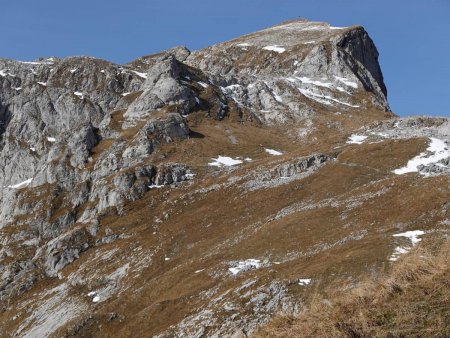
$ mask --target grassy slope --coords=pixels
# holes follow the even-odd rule
[[[279,316],[258,331],[255,336],[260,337],[450,337],[450,269],[448,264],[450,252],[450,240],[441,241],[438,250],[435,242],[432,249],[420,247],[396,262],[387,276],[380,277],[375,280],[371,279],[350,291],[330,291],[326,300],[323,296],[316,296],[311,299],[307,308],[297,316]]]

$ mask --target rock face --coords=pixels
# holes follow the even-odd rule
[[[295,20],[191,53],[181,46],[120,65],[88,57],[51,58],[28,62],[0,59],[0,336],[125,336],[129,333],[160,336],[236,336],[249,334],[278,311],[295,313],[300,307],[311,276],[324,281],[335,273],[333,266],[339,266],[351,277],[370,267],[376,268],[391,249],[389,243],[375,253],[361,249],[375,247],[379,234],[414,225],[418,219],[424,227],[448,222],[448,188],[450,126],[448,119],[415,118],[399,120],[390,111],[376,46],[362,27],[334,27],[324,23]],[[412,210],[407,198],[397,200],[393,192],[400,188],[427,200],[427,191],[439,191],[426,205],[434,210],[431,217],[425,209]],[[219,166],[211,165],[212,157],[222,158]],[[389,202],[393,209],[387,217],[383,210]],[[381,206],[376,216],[369,212]],[[408,215],[397,213],[407,207]]]
[[[221,44],[216,45],[193,53],[187,58],[187,63],[206,72],[214,83],[223,87],[223,91],[232,96],[236,104],[248,109],[266,123],[277,122],[285,122],[289,117],[297,120],[314,112],[311,106],[312,101],[325,105],[337,105],[340,109],[349,110],[375,105],[378,109],[389,110],[386,89],[378,62],[378,51],[369,36],[362,27],[333,27],[327,24],[300,20],[286,23]],[[368,94],[366,100],[353,101],[354,94],[361,91]]]

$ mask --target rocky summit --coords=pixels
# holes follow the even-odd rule
[[[375,44],[362,26],[334,27],[325,23],[295,20],[194,52],[180,46],[121,65],[90,57],[46,58],[27,63],[0,58],[0,337],[241,337],[249,335],[279,312],[297,314],[304,306],[306,298],[335,280],[342,280],[348,288],[357,285],[361,276],[385,270],[421,241],[432,241],[450,233],[450,118],[400,118],[390,111]]]

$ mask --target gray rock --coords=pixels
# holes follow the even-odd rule
[[[56,277],[59,271],[78,258],[81,253],[85,251],[93,244],[91,234],[84,228],[75,228],[51,240],[37,251],[33,261],[39,262],[42,264],[47,275],[51,277]]]

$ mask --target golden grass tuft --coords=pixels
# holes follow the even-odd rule
[[[450,251],[450,240],[446,239],[436,251],[427,250],[422,247],[416,249],[395,263],[390,271],[389,275],[366,281],[354,289],[345,291],[329,291],[327,299],[322,295],[317,294],[311,298],[306,308],[297,316],[278,316],[255,333],[255,337],[390,337],[450,337],[450,268],[448,264]]]

